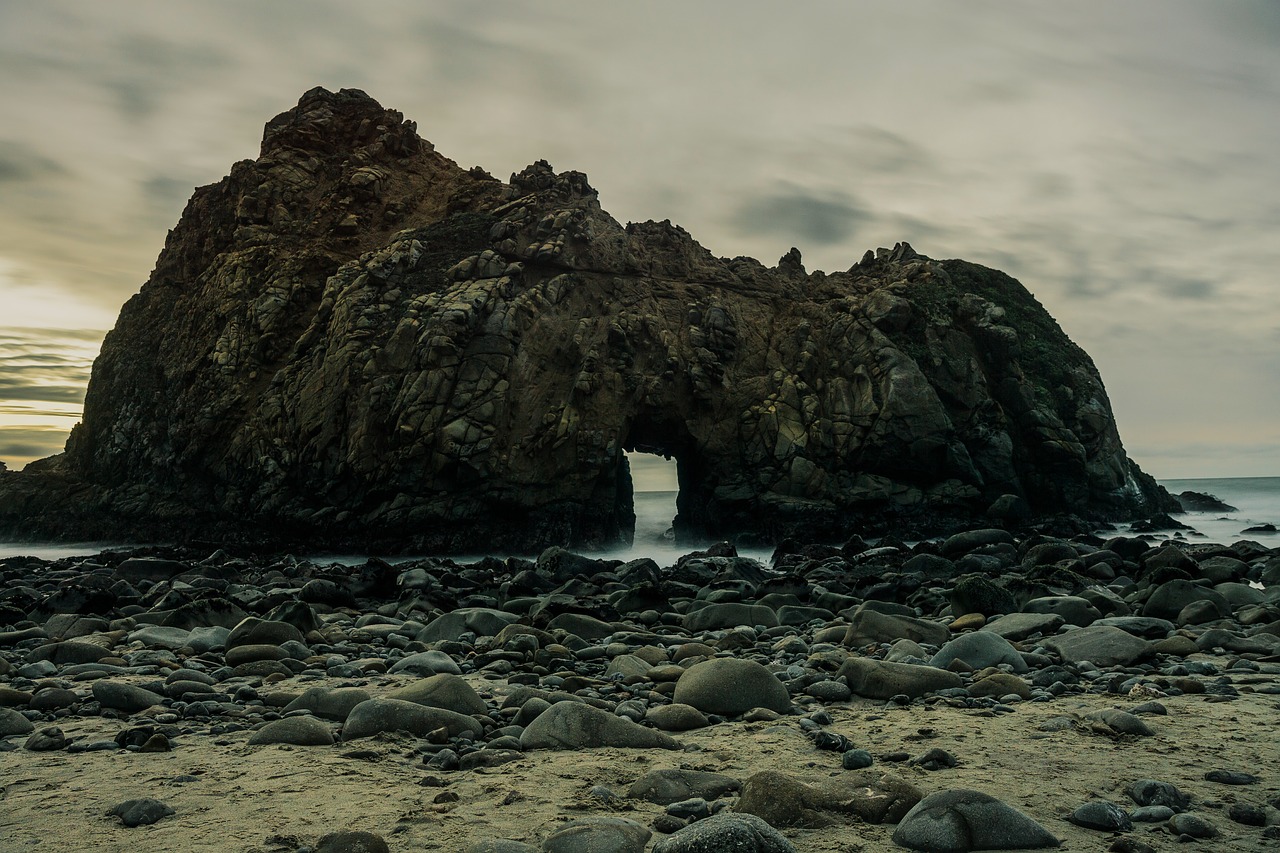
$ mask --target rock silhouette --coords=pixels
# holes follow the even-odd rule
[[[929,260],[905,244],[869,253],[845,272],[807,273],[795,249],[770,268],[750,258],[718,259],[669,221],[621,225],[605,212],[584,175],[537,162],[504,182],[440,156],[402,116],[357,90],[314,90],[267,124],[258,160],[238,162],[221,182],[196,190],[143,289],[126,303],[94,366],[83,415],[63,454],[0,477],[0,525],[11,533],[119,537],[198,536],[447,551],[606,546],[629,541],[635,517],[625,449],[675,457],[679,480],[677,537],[833,538],[892,525],[961,526],[997,505],[997,515],[1072,513],[1093,517],[1132,517],[1168,507],[1170,499],[1126,457],[1096,367],[1020,284],[1002,273],[959,260]]]

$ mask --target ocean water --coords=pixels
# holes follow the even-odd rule
[[[1174,517],[1195,529],[1196,533],[1183,532],[1182,537],[1191,542],[1217,542],[1228,544],[1248,537],[1268,547],[1280,547],[1280,534],[1242,533],[1245,528],[1266,523],[1280,525],[1280,477],[1252,478],[1160,480],[1173,495],[1187,490],[1211,494],[1238,509],[1229,513],[1186,513]],[[671,523],[676,513],[676,491],[637,491],[633,497],[637,518],[633,545],[629,548],[614,549],[598,555],[605,558],[628,560],[650,557],[661,566],[673,565],[676,559],[709,543],[689,543],[677,545],[670,536]],[[25,554],[47,560],[94,554],[106,549],[130,547],[116,543],[17,543],[0,541],[0,558]],[[352,564],[363,563],[368,554],[324,554],[312,556],[318,561]],[[740,549],[739,554],[769,563],[771,549]],[[483,554],[454,555],[460,561],[478,560]],[[407,560],[412,557],[396,557],[391,562]]]
[[[1186,540],[1194,542],[1211,542],[1229,544],[1244,539],[1251,539],[1267,547],[1280,547],[1280,534],[1243,533],[1245,528],[1265,524],[1280,526],[1280,477],[1260,477],[1256,478],[1192,479],[1158,480],[1170,493],[1176,495],[1184,491],[1192,491],[1212,495],[1237,509],[1232,512],[1189,512],[1174,516],[1178,520],[1194,528],[1199,535],[1186,534]]]

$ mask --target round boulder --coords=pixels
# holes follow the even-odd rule
[[[754,661],[735,658],[715,658],[692,665],[676,682],[673,701],[691,706],[705,713],[736,716],[757,707],[763,707],[781,713],[789,713],[791,706],[790,696],[785,686],[764,666]]]

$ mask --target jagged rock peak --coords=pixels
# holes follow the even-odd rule
[[[235,164],[222,182],[196,191],[141,292],[127,302],[94,367],[83,414],[62,458],[0,478],[0,529],[68,536],[148,539],[222,536],[299,541],[311,546],[534,551],[549,545],[608,546],[630,539],[634,517],[627,449],[654,450],[679,462],[678,537],[769,541],[791,535],[818,538],[994,523],[1032,514],[1133,515],[1167,507],[1167,496],[1127,458],[1095,366],[1020,284],[1001,273],[961,261],[930,260],[903,243],[868,254],[844,273],[807,273],[797,248],[769,269],[753,258],[718,259],[671,221],[620,224],[604,211],[585,176],[538,161],[503,182],[440,156],[403,117],[359,91],[314,89],[266,126],[260,158]]]
[[[406,121],[399,111],[385,109],[374,99],[359,89],[342,89],[335,93],[318,86],[304,94],[295,107],[280,114],[266,124],[259,156],[268,156],[287,150],[325,155],[379,145],[392,154],[409,155],[417,152],[424,143],[416,133],[416,122]]]

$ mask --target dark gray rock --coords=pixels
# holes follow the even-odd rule
[[[133,827],[151,825],[166,817],[176,815],[175,810],[161,801],[150,798],[144,798],[125,801],[114,806],[107,813],[121,818],[124,827]]]
[[[683,627],[692,633],[741,626],[755,626],[774,627],[779,624],[776,612],[771,608],[763,605],[734,602],[710,604],[690,612],[683,617]]]
[[[890,643],[900,639],[909,639],[915,642],[941,646],[950,636],[950,632],[946,626],[933,621],[907,616],[882,613],[864,605],[855,610],[842,644],[855,649],[869,644]]]
[[[938,853],[963,853],[976,850],[1042,849],[1059,847],[1060,841],[1042,826],[1021,812],[986,794],[966,789],[954,789],[935,793],[924,798],[902,819],[892,837],[894,843],[910,849]]]
[[[1094,624],[1088,627],[1071,629],[1044,640],[1042,645],[1056,652],[1068,663],[1076,664],[1087,660],[1100,667],[1127,665],[1151,655],[1150,643],[1118,628]]]
[[[283,711],[287,713],[300,710],[306,710],[319,717],[340,722],[344,721],[355,706],[371,698],[368,692],[359,687],[332,687],[319,686],[309,688],[286,705]]]
[[[464,732],[470,732],[477,737],[483,733],[483,726],[471,717],[448,710],[426,706],[404,700],[385,698],[374,698],[356,705],[347,717],[342,730],[342,740],[347,741],[387,731],[405,731],[418,735],[425,735],[442,727],[447,729],[450,736],[456,736]]]
[[[735,716],[758,706],[781,713],[789,713],[791,706],[790,697],[786,687],[765,667],[754,661],[738,658],[716,658],[695,664],[684,672],[677,681],[673,697],[674,702],[690,705],[702,712]]]
[[[269,722],[252,734],[248,740],[249,745],[287,744],[306,746],[326,746],[335,743],[332,732],[327,724],[313,716],[299,715]]]
[[[547,709],[525,728],[520,737],[521,748],[525,750],[538,749],[576,749],[601,747],[678,749],[680,745],[668,735],[653,729],[647,728],[584,703],[560,702]]]
[[[488,711],[488,705],[462,677],[448,673],[440,673],[389,691],[387,698],[397,699],[448,710],[467,715],[485,715]]]
[[[996,633],[980,631],[975,631],[955,638],[944,644],[929,662],[930,666],[946,669],[953,661],[960,661],[977,670],[1009,663],[1015,672],[1026,672],[1028,667],[1021,655],[1008,641]]]
[[[899,695],[906,695],[913,698],[940,690],[961,687],[963,683],[962,679],[954,673],[936,667],[881,661],[868,658],[851,657],[842,664],[838,676],[843,677],[853,693],[867,698],[886,699]]]
[[[100,680],[93,683],[92,695],[105,708],[111,708],[132,714],[163,703],[163,697],[149,690],[128,683]]]
[[[29,734],[34,731],[34,726],[23,714],[9,707],[0,707],[0,737]]]
[[[1134,782],[1128,789],[1128,794],[1133,801],[1140,806],[1165,806],[1179,812],[1185,810],[1190,805],[1190,798],[1171,783],[1148,779],[1141,779]]]
[[[456,662],[445,652],[436,650],[429,650],[409,655],[397,661],[390,667],[389,672],[395,674],[402,672],[421,676],[428,676],[439,673],[459,675],[461,670]]]
[[[1021,612],[1005,614],[989,621],[979,631],[994,633],[1010,641],[1020,641],[1037,634],[1050,635],[1057,631],[1066,621],[1061,615],[1050,613],[1031,613]]]
[[[756,815],[722,812],[704,820],[698,821],[660,840],[653,846],[652,853],[795,853],[796,849],[787,838]]]
[[[354,830],[326,834],[319,839],[315,848],[315,853],[390,853],[390,848],[382,837],[375,833]]]
[[[636,822],[622,818],[597,817],[573,821],[548,836],[541,845],[542,853],[612,853],[642,853],[652,835],[649,829]]]
[[[646,773],[632,784],[628,793],[629,797],[664,805],[693,798],[715,800],[728,793],[740,790],[742,784],[739,780],[727,775],[702,771],[675,769],[661,769]]]
[[[1169,820],[1168,826],[1175,834],[1188,836],[1194,839],[1206,839],[1216,837],[1219,833],[1216,827],[1209,821],[1198,815],[1187,813],[1174,814]]]
[[[1107,832],[1132,830],[1133,823],[1128,813],[1113,803],[1099,800],[1086,803],[1078,807],[1067,816],[1067,820],[1075,825],[1090,829]]]

